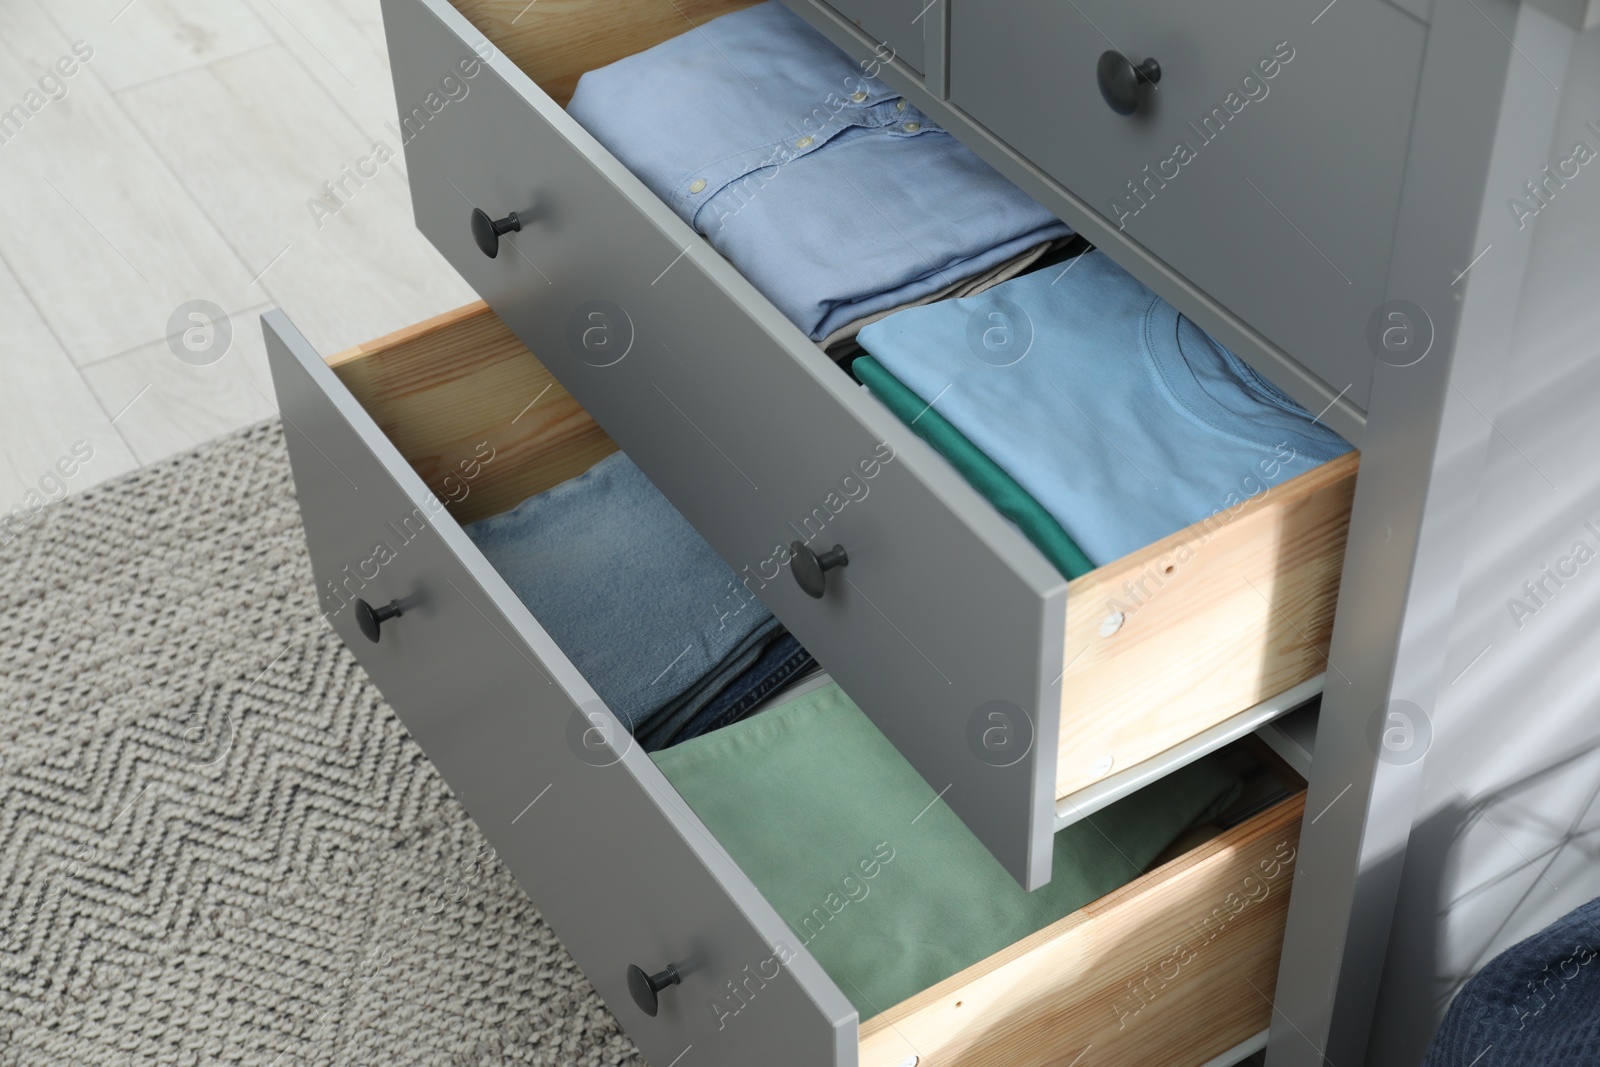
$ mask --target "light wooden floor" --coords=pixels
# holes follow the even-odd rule
[[[401,158],[361,185],[345,176],[381,142],[400,155],[378,0],[0,0],[0,360],[0,513],[76,491],[273,414],[272,392],[257,315],[277,305],[325,352],[337,350],[474,299],[464,282],[414,229]],[[217,329],[173,313],[195,299],[216,305],[232,330],[231,344],[218,359]],[[341,182],[344,190],[329,202],[324,182]],[[312,212],[313,198],[339,209]]]

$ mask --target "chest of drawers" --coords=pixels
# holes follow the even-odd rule
[[[1058,828],[1326,687],[1339,689],[1307,828],[1331,843],[1335,921],[1290,937],[1322,961],[1351,960],[1345,940],[1367,851],[1383,837],[1361,825],[1368,797],[1317,824],[1357,784],[1376,790],[1381,761],[1352,708],[1381,706],[1411,662],[1398,655],[1450,360],[1413,365],[1372,344],[1370,306],[1419,274],[1414,259],[1466,259],[1476,193],[1436,206],[1425,236],[1406,234],[1420,152],[1438,175],[1433,85],[1476,84],[1472,64],[1505,58],[1480,41],[1431,61],[1425,44],[1461,36],[1453,15],[1431,29],[1383,0],[1348,0],[1292,24],[1274,9],[888,3],[792,6],[1135,274],[1363,448],[1251,503],[1220,528],[1194,528],[1069,583],[942,460],[868,395],[561,109],[581,74],[744,5],[742,0],[384,0],[387,34],[418,226],[487,302],[331,360],[332,369],[279,317],[268,317],[274,372],[328,615],[653,1062],[1068,1063],[1084,1047],[1111,1050],[1108,1062],[1198,1064],[1243,1047],[1270,1019],[1287,883],[1202,964],[1168,981],[1134,1028],[1114,1008],[1233,879],[1299,845],[1299,800],[1279,805],[1041,934],[865,1023],[802,951],[747,998],[747,1029],[714,1009],[785,937],[785,927],[459,530],[623,447],[1024,886],[1041,884]],[[847,547],[849,563],[809,597],[785,571],[795,537],[818,550]],[[1279,1009],[1326,1033],[1336,999],[1310,974],[1294,974]],[[1115,111],[1119,67],[1104,94],[1085,69],[1155,56],[1154,87],[1133,80],[1134,114]],[[679,967],[659,1015],[633,1014],[627,967]],[[1407,288],[1446,353],[1454,342],[1449,288]],[[1153,581],[1163,595],[1113,620],[1112,590]],[[422,532],[367,579],[376,544],[414,522]],[[647,906],[606,887],[644,881],[659,888]],[[870,493],[846,504],[843,477],[870,476]],[[1493,149],[1492,121],[1471,126],[1475,152]],[[1365,123],[1360,139],[1332,133],[1343,115]],[[983,738],[1000,708],[1002,759]],[[1187,545],[1198,562],[1179,571],[1169,561]]]

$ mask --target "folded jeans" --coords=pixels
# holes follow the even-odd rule
[[[599,461],[584,474],[526,500],[510,511],[466,526],[467,534],[631,733],[647,729],[656,716],[681,714],[685,720],[750,665],[780,626],[768,610],[738,580],[736,575],[622,452]]]
[[[755,663],[701,708],[671,736],[663,738],[657,733],[640,737],[641,743],[648,752],[690,740],[740,721],[781,688],[816,665],[816,659],[791,635],[784,631],[771,640]]]
[[[773,640],[786,632],[775,618],[770,618],[731,652],[690,690],[648,716],[633,732],[647,752],[661,747],[681,730],[683,725],[712,703],[730,687],[737,686],[747,673],[756,666]]]

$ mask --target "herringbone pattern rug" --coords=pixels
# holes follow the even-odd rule
[[[0,530],[0,626],[0,1065],[205,1064],[317,1065],[642,1064],[631,1044],[339,640],[316,621],[312,584],[279,425],[270,422],[56,504],[27,525]]]

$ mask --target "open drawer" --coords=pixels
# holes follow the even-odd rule
[[[793,633],[1022,884],[1033,889],[1048,880],[1052,832],[1084,785],[1142,763],[1323,671],[1356,461],[1335,463],[1068,586],[1060,574],[955,471],[850,378],[561,108],[581,74],[745,5],[745,0],[614,0],[529,5],[515,0],[383,0],[417,226]],[[818,553],[843,545],[849,565],[827,576],[825,596],[814,600],[784,571],[797,538]],[[475,210],[497,219],[516,211],[520,229],[489,237],[472,225]],[[1124,583],[1146,590],[1130,613]]]
[[[865,1021],[666,781],[463,532],[460,523],[492,515],[579,473],[617,446],[487,307],[475,305],[323,361],[280,312],[263,317],[270,359],[325,621],[339,633],[650,1061],[658,1065],[813,1067],[1060,1064],[1093,1045],[1093,1062],[1195,1067],[1259,1034],[1268,1025],[1303,802],[1297,793],[1031,936]],[[629,992],[629,965],[655,972],[676,965],[682,981],[660,992],[658,1013],[646,1014]],[[730,991],[747,987],[753,969],[760,981],[729,1018]]]

